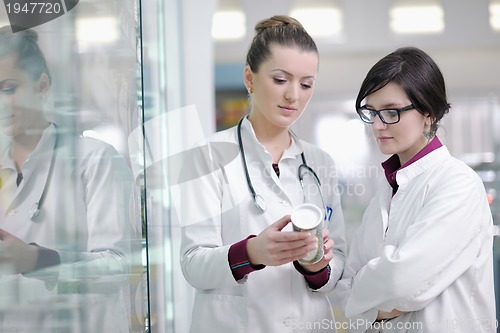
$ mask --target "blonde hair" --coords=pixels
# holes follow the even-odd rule
[[[299,21],[289,16],[281,15],[277,15],[270,18],[259,21],[255,27],[255,35],[249,48],[246,59],[246,64],[250,67],[253,72],[258,72],[260,66],[271,54],[270,46],[275,43],[282,46],[297,47],[304,51],[318,53],[317,47],[313,39],[307,32]]]
[[[34,80],[38,80],[43,72],[49,77],[49,83],[51,79],[50,72],[47,65],[46,60],[38,44],[38,36],[37,32],[31,29],[28,29],[13,33],[11,26],[4,26],[0,28],[0,57],[3,57],[13,55],[17,56],[16,66],[20,69],[30,74]]]

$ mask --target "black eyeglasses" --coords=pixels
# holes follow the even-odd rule
[[[373,124],[375,116],[379,115],[378,116],[383,123],[388,124],[394,124],[400,122],[400,113],[410,110],[415,109],[414,104],[409,105],[401,108],[390,108],[378,110],[369,109],[366,105],[362,106],[358,109],[358,113],[362,121],[369,124]]]

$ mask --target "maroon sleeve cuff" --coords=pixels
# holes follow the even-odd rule
[[[39,280],[44,281],[45,285],[48,290],[53,290],[57,284],[59,273],[58,269],[53,271],[49,270],[48,272],[40,269],[52,266],[59,265],[61,262],[59,253],[57,251],[40,246],[35,243],[28,243],[36,247],[38,251],[38,255],[36,265],[33,271],[29,272],[22,273],[23,276],[29,278],[34,278]]]
[[[61,262],[59,253],[57,251],[43,247],[35,243],[30,243],[30,245],[33,245],[37,247],[38,252],[38,256],[35,269],[36,270],[56,265],[59,265]]]
[[[330,275],[331,269],[329,264],[319,271],[317,272],[310,272],[305,269],[296,261],[294,261],[293,264],[296,269],[299,273],[303,275],[310,288],[315,290],[320,288],[324,286],[328,282]]]
[[[234,244],[229,248],[228,257],[229,264],[233,275],[236,281],[240,281],[253,271],[258,270],[265,268],[265,265],[253,265],[249,260],[246,247],[248,239],[255,237],[257,235],[251,235],[246,238]]]

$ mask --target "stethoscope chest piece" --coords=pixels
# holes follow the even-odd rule
[[[267,207],[266,208],[266,204],[264,200],[260,195],[256,194],[255,193],[254,199],[254,203],[257,208],[262,212],[265,212]]]

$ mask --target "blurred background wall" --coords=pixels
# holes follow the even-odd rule
[[[289,14],[299,19],[316,40],[320,53],[320,67],[314,95],[306,111],[294,127],[298,135],[330,152],[339,166],[344,187],[344,203],[353,227],[359,222],[360,214],[372,192],[380,172],[379,164],[382,159],[365,126],[359,121],[354,109],[354,101],[361,83],[371,66],[382,57],[401,46],[417,46],[431,55],[440,67],[445,78],[452,109],[443,120],[439,135],[453,154],[479,170],[496,169],[495,155],[500,154],[500,121],[499,117],[500,75],[500,1],[492,0],[383,0],[379,1],[357,0],[268,1],[234,0],[219,0],[213,20],[216,111],[217,129],[233,126],[247,109],[246,92],[241,78],[247,49],[254,34],[253,28],[258,20],[280,13]],[[493,200],[496,194],[492,173],[482,172],[493,201],[495,214],[498,215],[497,201]]]

